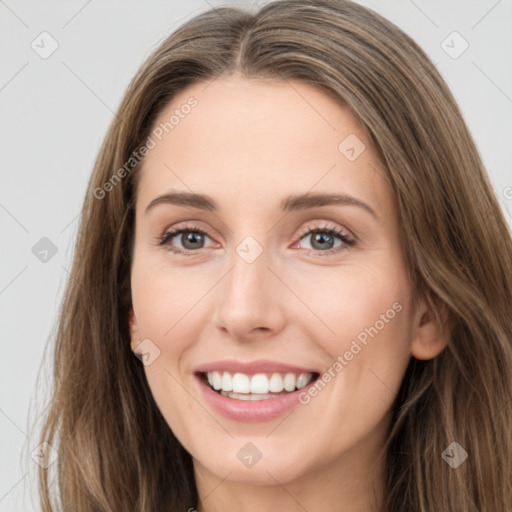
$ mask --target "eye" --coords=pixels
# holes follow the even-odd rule
[[[355,245],[355,240],[349,236],[346,232],[334,225],[330,224],[328,225],[323,225],[312,228],[307,228],[300,231],[299,235],[301,240],[309,238],[311,249],[307,248],[309,252],[322,253],[322,255],[327,254],[331,254],[339,252]],[[335,245],[337,239],[341,242]]]
[[[342,251],[355,245],[356,241],[344,231],[335,225],[329,224],[302,229],[298,235],[300,240],[310,237],[310,243],[311,249],[306,247],[307,253],[312,252],[316,254],[328,255]],[[168,230],[160,237],[158,237],[158,244],[162,246],[167,244],[169,251],[179,254],[190,256],[199,249],[205,248],[205,237],[211,239],[203,229],[193,225],[181,225],[183,226]],[[173,242],[174,237],[181,243],[181,247],[176,247]],[[337,238],[339,242],[337,246],[335,243]]]
[[[168,245],[169,250],[176,253],[189,255],[197,249],[201,249],[204,248],[204,241],[205,237],[209,238],[206,232],[198,227],[192,225],[188,225],[166,231],[159,239],[159,245]],[[182,245],[182,247],[175,247],[172,243],[172,241],[175,237]]]

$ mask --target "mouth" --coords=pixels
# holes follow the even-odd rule
[[[262,373],[248,373],[220,371],[209,371],[207,372],[197,372],[196,374],[200,380],[214,392],[230,399],[242,401],[258,401],[272,399],[293,393],[315,382],[318,378],[320,374],[316,372],[300,373],[285,372]]]

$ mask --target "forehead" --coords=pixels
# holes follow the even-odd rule
[[[379,204],[389,195],[376,154],[362,126],[346,108],[329,95],[311,85],[296,81],[249,80],[234,74],[233,76],[195,84],[177,94],[160,114],[152,129],[161,137],[152,136],[156,144],[146,157],[141,172],[138,199],[146,204],[156,195],[174,189],[202,192],[218,197],[222,208],[223,200],[248,204],[257,199],[314,191],[342,192],[365,197],[367,201]]]

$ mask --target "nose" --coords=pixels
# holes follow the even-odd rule
[[[238,341],[249,341],[253,339],[273,336],[283,328],[285,321],[285,303],[291,298],[285,296],[287,291],[283,283],[270,268],[270,262],[265,251],[253,261],[247,260],[234,251],[231,260],[232,264],[230,269],[222,281],[217,287],[217,294],[215,298],[217,302],[213,319],[214,325]]]

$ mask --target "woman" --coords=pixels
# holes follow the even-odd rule
[[[369,9],[344,0],[282,0],[268,4],[255,14],[232,8],[213,9],[185,23],[151,55],[131,82],[98,156],[85,199],[74,262],[61,313],[55,353],[55,387],[41,438],[58,450],[57,463],[39,472],[43,510],[53,510],[49,472],[55,466],[62,510],[93,511],[235,510],[454,511],[484,510],[504,512],[512,508],[511,407],[512,381],[512,240],[476,148],[450,91],[425,53],[401,30]]]

